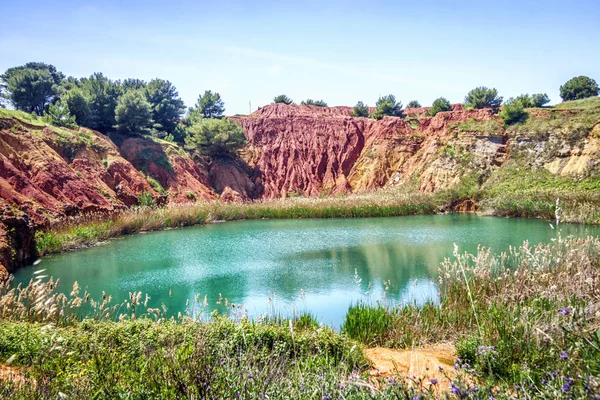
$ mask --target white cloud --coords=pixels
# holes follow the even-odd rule
[[[281,72],[281,66],[278,64],[274,64],[269,67],[270,71],[277,74]]]

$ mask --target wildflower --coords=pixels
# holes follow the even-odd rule
[[[572,378],[566,378],[566,380],[564,384],[562,389],[564,393],[570,392],[569,391],[573,383],[574,382]]]
[[[564,350],[560,352],[560,358],[563,360],[567,360],[568,358],[568,353]]]
[[[249,379],[253,379],[254,376],[253,373],[249,373],[248,376]]]
[[[559,310],[559,313],[564,316],[569,315],[571,311],[572,310],[568,307],[564,307]]]
[[[326,395],[323,395],[322,398],[322,400],[331,400],[330,396]]]
[[[434,378],[435,379],[431,379],[430,383],[433,385],[439,384],[438,383],[439,381],[438,380]]]

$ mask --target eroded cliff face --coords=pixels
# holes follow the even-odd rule
[[[462,110],[459,104],[455,106],[453,111],[440,113],[433,117],[426,116],[426,108],[406,110],[407,118],[386,117],[380,120],[349,117],[352,111],[350,107],[325,108],[321,107],[277,104],[264,107],[250,116],[236,118],[244,128],[249,144],[244,158],[254,169],[252,177],[262,197],[267,198],[283,197],[293,193],[308,196],[315,196],[371,190],[387,186],[402,184],[410,177],[420,181],[420,190],[431,192],[449,187],[457,183],[465,168],[459,168],[459,161],[452,157],[444,157],[444,150],[449,152],[456,146],[473,154],[472,168],[485,168],[502,162],[506,153],[506,138],[503,132],[493,135],[465,131],[458,133],[456,127],[461,123],[472,120],[480,121],[497,120],[493,110]]]

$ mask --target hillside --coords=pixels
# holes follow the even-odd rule
[[[600,222],[599,205],[600,99],[567,102],[553,108],[529,109],[526,121],[506,127],[493,109],[464,110],[457,104],[452,110],[428,117],[426,108],[405,110],[406,118],[386,117],[380,120],[350,117],[351,107],[324,107],[276,104],[263,107],[251,115],[234,117],[243,127],[249,144],[242,152],[242,160],[235,162],[208,162],[195,159],[178,144],[140,136],[105,135],[83,128],[77,131],[50,126],[28,114],[0,109],[0,193],[3,222],[0,227],[4,240],[0,262],[9,269],[28,261],[33,253],[33,232],[59,221],[91,213],[108,215],[149,200],[159,205],[213,200],[240,201],[286,197],[322,197],[377,190],[382,188],[438,193],[449,208],[457,210],[480,210],[499,215],[550,217],[555,196],[588,209],[587,222]]]

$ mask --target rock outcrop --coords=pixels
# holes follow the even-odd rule
[[[314,196],[370,190],[404,182],[409,175],[421,180],[420,191],[433,191],[449,187],[461,180],[455,160],[439,156],[446,145],[460,146],[476,155],[476,164],[487,167],[505,154],[506,138],[502,132],[497,136],[481,135],[476,132],[463,132],[458,136],[452,129],[462,123],[472,120],[480,121],[497,120],[493,110],[463,110],[460,105],[454,105],[454,111],[438,113],[435,117],[427,116],[427,108],[407,109],[407,118],[385,117],[380,120],[351,117],[352,107],[323,107],[276,104],[264,107],[249,116],[236,118],[244,128],[249,144],[244,158],[254,169],[252,178],[257,187],[258,195],[265,198],[284,197],[292,193],[307,196]]]

